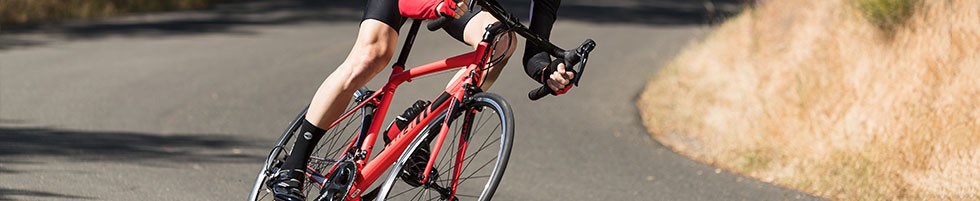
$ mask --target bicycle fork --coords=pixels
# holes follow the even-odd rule
[[[447,115],[440,129],[435,146],[433,148],[422,178],[421,183],[429,185],[428,187],[432,188],[440,193],[440,198],[448,200],[458,200],[455,195],[461,173],[463,168],[461,164],[465,159],[465,155],[468,145],[471,129],[476,111],[472,109],[462,106],[462,102],[458,102],[454,101],[451,106],[452,110],[461,110],[465,115],[460,133],[456,156],[454,162],[451,178],[451,186],[446,187],[440,186],[435,182],[428,182],[433,180],[431,173],[432,168],[449,132],[449,128],[455,115],[451,115]],[[448,114],[453,114],[454,112]]]

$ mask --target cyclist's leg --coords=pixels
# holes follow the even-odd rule
[[[382,69],[392,57],[398,37],[397,30],[406,19],[397,14],[397,4],[387,0],[369,0],[354,46],[345,60],[338,68],[327,77],[318,89],[313,98],[290,154],[286,159],[277,178],[271,184],[277,200],[303,200],[302,187],[305,179],[301,178],[313,148],[326,132],[323,128],[327,128],[342,113],[354,92],[364,85]]]
[[[355,44],[348,56],[342,64],[324,80],[316,92],[311,102],[303,125],[300,129],[302,138],[298,137],[294,144],[292,153],[284,165],[284,169],[295,169],[304,167],[312,148],[325,132],[324,130],[342,113],[354,92],[365,84],[384,68],[392,56],[397,38],[397,34],[392,27],[377,20],[369,19],[362,21]]]
[[[494,82],[508,61],[510,57],[514,52],[516,48],[516,39],[514,33],[510,32],[501,36],[499,40],[501,41],[495,48],[496,53],[490,58],[498,58],[503,57],[496,63],[491,66],[486,75],[482,86],[483,90],[487,90]],[[485,29],[488,25],[500,22],[489,13],[484,11],[481,11],[472,18],[465,28],[463,38],[466,43],[471,45],[475,48],[482,39],[485,32]]]
[[[369,19],[362,22],[358,37],[352,50],[343,63],[332,73],[328,76],[320,86],[312,99],[306,120],[321,128],[325,128],[338,118],[344,110],[352,95],[357,89],[363,86],[382,70],[392,57],[398,34],[393,28],[379,21],[373,19]]]
[[[297,178],[302,174],[313,148],[326,132],[323,128],[327,128],[342,113],[354,92],[382,70],[391,58],[397,41],[397,31],[387,24],[375,19],[365,19],[361,24],[354,46],[343,63],[322,82],[311,102],[305,118],[290,153],[282,167],[285,172],[281,180],[280,188],[276,188],[276,197],[285,200],[301,199],[297,194],[304,180]]]
[[[475,48],[481,41],[485,32],[485,28],[489,25],[499,21],[489,13],[484,11],[466,14],[462,17],[446,27],[446,31],[455,38]],[[497,78],[516,48],[516,36],[512,33],[506,33],[498,40],[502,41],[496,47],[496,54],[491,58],[501,58],[498,62],[493,64],[487,72],[482,87],[483,90],[487,90]],[[457,71],[456,77],[462,76],[466,70]]]
[[[406,19],[398,14],[397,0],[368,0],[354,46],[345,60],[336,70],[327,77],[318,89],[311,101],[310,106],[305,118],[306,122],[299,130],[305,134],[304,130],[322,131],[318,128],[327,128],[342,113],[354,92],[365,84],[373,77],[382,70],[384,65],[391,59],[397,41],[398,31]],[[322,132],[313,132],[311,139],[298,138],[294,146],[294,150],[301,154],[293,154],[288,159],[284,167],[299,168],[304,167],[312,148],[323,134]],[[296,148],[301,147],[305,149]]]

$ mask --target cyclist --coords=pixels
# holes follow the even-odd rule
[[[342,114],[353,93],[373,78],[392,58],[398,36],[398,31],[407,18],[432,19],[447,16],[455,18],[443,30],[456,39],[475,48],[480,43],[486,26],[498,22],[492,15],[474,6],[474,12],[465,13],[467,9],[466,0],[456,3],[451,0],[368,0],[354,46],[345,61],[323,81],[316,92],[311,102],[304,121],[298,130],[302,137],[298,137],[280,172],[276,173],[270,184],[276,200],[296,201],[305,199],[302,191],[306,164],[315,145],[326,132],[323,128],[327,127]],[[562,90],[575,75],[571,72],[566,72],[561,62],[553,62],[549,54],[528,42],[523,57],[523,63],[527,74],[533,79],[548,86],[555,91]],[[530,30],[547,40],[550,35],[560,0],[531,0]],[[503,34],[501,41],[508,41],[507,45],[497,45],[497,54],[492,57],[504,59],[489,68],[483,88],[489,87],[499,74],[516,47],[514,33]],[[462,76],[462,71],[455,76]]]

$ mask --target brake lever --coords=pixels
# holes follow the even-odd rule
[[[529,99],[533,101],[544,97],[549,94],[554,95],[558,95],[566,93],[571,88],[574,86],[578,86],[588,60],[589,55],[595,47],[595,42],[591,39],[587,39],[578,49],[563,51],[562,55],[560,58],[565,65],[565,70],[574,73],[575,77],[570,81],[570,85],[566,85],[566,87],[558,91],[554,91],[548,86],[546,84],[530,91],[528,94]],[[576,64],[574,65],[568,65],[570,64]]]
[[[588,59],[590,53],[595,47],[595,43],[592,39],[588,39],[582,43],[580,47],[575,50],[575,54],[581,59],[576,68],[569,69],[567,68],[572,68],[566,66],[566,70],[572,70],[576,75],[570,82],[576,86],[580,85],[579,84],[580,77],[583,77],[584,72]]]

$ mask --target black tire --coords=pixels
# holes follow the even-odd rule
[[[415,152],[419,152],[419,148],[424,143],[434,144],[434,136],[430,136],[429,130],[441,128],[436,126],[440,122],[435,122],[422,131],[410,145],[408,149],[392,167],[388,177],[383,184],[377,200],[446,200],[447,196],[441,196],[438,188],[451,188],[452,171],[455,165],[453,162],[457,154],[460,139],[461,129],[466,122],[472,123],[466,127],[473,128],[467,140],[468,144],[464,159],[456,193],[458,200],[490,200],[501,180],[508,162],[514,137],[514,122],[513,113],[508,103],[498,95],[490,93],[481,93],[473,96],[471,101],[462,107],[461,113],[474,112],[470,115],[464,114],[455,114],[447,135],[434,167],[433,174],[438,175],[432,184],[408,183],[402,171],[412,169],[413,165],[407,165]],[[430,134],[437,135],[438,131]]]

